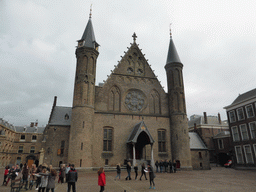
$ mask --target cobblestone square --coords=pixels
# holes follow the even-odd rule
[[[149,189],[149,180],[145,180],[143,177],[142,180],[134,180],[134,172],[132,172],[132,180],[124,180],[128,173],[122,169],[121,180],[114,180],[117,172],[106,172],[106,183],[105,192],[124,192],[126,189],[126,192],[146,192],[150,191],[163,192],[177,191],[181,192],[186,191],[192,192],[197,191],[203,192],[207,191],[226,192],[224,191],[233,192],[244,192],[242,191],[251,192],[256,192],[256,171],[248,170],[236,170],[228,168],[218,167],[214,167],[210,170],[194,171],[179,171],[176,173],[156,173],[155,183],[156,185],[156,190]],[[95,192],[99,191],[99,189],[96,172],[84,172],[78,170],[79,178],[77,184],[77,192]],[[56,184],[55,192],[67,192],[67,184],[65,183],[63,184]],[[1,186],[0,189],[1,192],[5,192],[10,191],[10,186]],[[3,169],[1,169],[1,174],[0,179],[2,183],[3,180]],[[35,191],[35,186],[34,189],[30,191]],[[139,174],[140,177],[140,171]]]

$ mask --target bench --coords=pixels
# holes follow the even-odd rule
[[[18,178],[20,179],[12,180],[11,183],[11,192],[19,192],[21,189],[23,185],[22,180],[22,178]]]

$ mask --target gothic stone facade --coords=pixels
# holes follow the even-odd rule
[[[180,61],[171,37],[166,67],[168,82],[168,93],[166,93],[151,68],[136,42],[136,34],[133,35],[133,42],[121,60],[104,83],[98,86],[95,85],[96,65],[99,53],[98,48],[98,44],[95,39],[92,23],[90,18],[76,50],[77,63],[74,90],[73,107],[62,107],[56,105],[57,101],[56,96],[55,99],[49,121],[44,133],[46,140],[44,147],[46,151],[44,161],[57,167],[60,163],[73,163],[78,167],[98,167],[106,165],[114,166],[118,163],[122,164],[128,161],[136,162],[145,161],[151,161],[164,159],[173,160],[179,160],[182,169],[192,169],[187,122],[182,71],[183,64]]]

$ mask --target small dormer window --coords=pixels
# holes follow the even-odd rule
[[[64,119],[67,120],[69,119],[69,115],[67,114],[66,113]]]
[[[78,43],[78,47],[82,47],[84,43],[84,41],[79,41]]]

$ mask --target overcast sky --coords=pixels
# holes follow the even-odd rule
[[[72,106],[74,79],[76,62],[75,51],[77,41],[81,38],[89,17],[90,7],[92,3],[92,21],[97,42],[100,44],[99,55],[97,63],[97,70],[96,83],[103,82],[111,72],[132,42],[132,34],[136,32],[139,46],[164,87],[167,88],[165,67],[169,42],[169,24],[172,23],[172,32],[175,45],[181,60],[184,66],[183,71],[188,116],[195,114],[203,114],[204,110],[209,115],[221,114],[222,119],[226,119],[226,113],[223,108],[231,103],[240,94],[255,88],[256,58],[256,0],[241,1],[235,0],[223,0],[219,1],[213,0],[131,0],[127,1],[115,0],[93,0],[89,1],[81,0],[0,0],[0,117],[15,125],[26,125],[38,119],[40,127],[47,124],[51,110],[54,96],[58,97],[57,105],[64,106]]]

